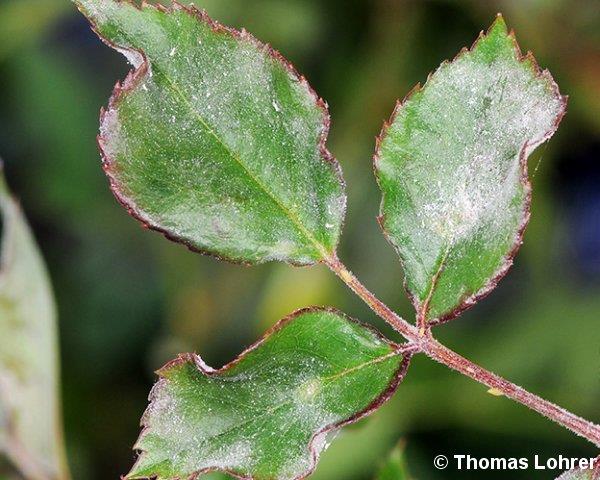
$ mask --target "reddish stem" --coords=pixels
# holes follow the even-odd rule
[[[326,261],[329,268],[378,315],[416,347],[417,351],[424,353],[432,359],[484,385],[502,395],[512,399],[586,439],[600,448],[600,426],[575,415],[560,407],[542,398],[475,364],[441,344],[431,336],[430,330],[419,329],[402,318],[394,312],[370,292],[345,266],[336,256]]]

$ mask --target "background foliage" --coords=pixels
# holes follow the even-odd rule
[[[370,168],[375,136],[396,101],[441,62],[472,41],[500,10],[524,47],[534,51],[541,65],[550,68],[563,92],[570,95],[570,110],[556,137],[533,156],[534,184],[533,219],[513,271],[494,294],[457,322],[438,328],[440,339],[475,361],[597,422],[600,391],[600,168],[598,162],[600,123],[600,10],[593,0],[452,1],[346,0],[197,0],[197,4],[222,22],[245,27],[289,57],[330,105],[333,123],[329,147],[342,163],[349,188],[349,213],[339,253],[366,283],[406,317],[412,310],[403,292],[399,263],[375,222],[380,197]],[[130,449],[138,434],[138,421],[157,368],[180,352],[197,351],[213,366],[221,366],[261,335],[266,328],[296,308],[311,304],[333,305],[392,334],[324,268],[296,269],[276,264],[247,269],[195,255],[155,234],[144,232],[113,200],[102,172],[95,142],[99,105],[105,104],[116,78],[124,77],[127,67],[119,55],[103,47],[67,0],[0,0],[0,150],[7,163],[7,178],[22,201],[49,265],[59,305],[66,435],[75,478],[114,478],[128,470],[134,457]],[[481,478],[481,472],[436,472],[432,465],[434,455],[467,453],[482,456],[595,456],[592,446],[507,400],[490,396],[477,385],[419,356],[396,397],[372,418],[344,432],[323,457],[314,479],[367,479],[401,436],[407,439],[412,475],[421,479]],[[510,478],[554,478],[550,473],[513,473]],[[485,477],[504,478],[502,471]]]

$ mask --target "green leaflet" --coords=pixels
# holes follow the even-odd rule
[[[109,0],[76,0],[77,4],[104,41],[126,55],[135,68],[122,85],[116,87],[108,109],[102,113],[100,143],[105,169],[117,198],[132,214],[149,227],[196,250],[234,261],[253,264],[279,259],[294,264],[312,264],[333,256],[341,233],[346,201],[340,167],[324,146],[330,124],[326,104],[316,96],[306,81],[279,54],[244,31],[240,32],[221,26],[193,7],[184,7],[176,3],[169,9],[144,5],[139,9],[129,2]]]
[[[191,477],[194,473],[215,470],[226,471],[244,478],[271,480],[286,480],[303,478],[313,470],[319,455],[337,429],[375,410],[392,395],[403,377],[409,358],[402,355],[397,345],[391,344],[370,328],[355,322],[332,310],[308,309],[297,313],[282,321],[260,341],[227,366],[216,371],[206,366],[197,355],[184,355],[159,371],[161,378],[152,391],[150,405],[142,421],[144,429],[135,447],[141,451],[139,459],[126,479],[157,478],[161,480]]]
[[[399,444],[392,452],[389,457],[380,469],[376,477],[376,480],[411,480],[406,463],[404,451],[404,444]]]
[[[541,71],[530,54],[523,57],[513,35],[508,33],[504,20],[499,16],[486,35],[482,34],[471,50],[463,50],[454,61],[444,63],[428,80],[424,87],[415,89],[396,109],[390,122],[383,130],[375,158],[376,173],[383,195],[381,223],[387,237],[401,256],[406,278],[406,286],[421,321],[436,323],[453,318],[490,291],[507,271],[520,244],[529,217],[530,199],[530,183],[527,176],[527,158],[534,149],[553,135],[565,111],[566,100],[560,93],[549,72]]]
[[[34,240],[18,205],[10,196],[0,169],[0,214],[2,229],[0,268],[0,453],[4,453],[27,478],[34,480],[55,480],[68,478],[63,448],[61,419],[59,413],[56,314],[51,290],[45,267]]]

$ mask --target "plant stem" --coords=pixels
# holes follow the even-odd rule
[[[327,266],[355,293],[378,315],[393,327],[397,331],[403,335],[406,339],[415,344],[419,344],[421,339],[416,328],[394,312],[363,285],[345,266],[337,257],[326,261]]]
[[[402,318],[383,303],[356,278],[336,256],[326,261],[327,266],[379,316],[416,347],[416,351],[423,353],[432,359],[486,386],[499,394],[507,397],[539,413],[545,417],[586,439],[600,448],[600,426],[575,415],[560,407],[536,395],[477,365],[446,347],[433,338],[429,329],[425,331],[419,329]]]
[[[424,346],[423,352],[432,359],[453,369],[507,397],[531,409],[593,443],[596,447],[600,447],[600,426],[584,419],[540,397],[477,365],[446,347],[434,339],[430,339]]]

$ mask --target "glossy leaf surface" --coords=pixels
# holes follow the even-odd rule
[[[65,468],[58,394],[58,365],[56,323],[56,315],[52,293],[44,264],[28,226],[16,201],[10,196],[0,170],[0,214],[2,230],[0,265],[0,449],[22,472],[24,476],[33,480],[42,479],[64,479],[68,476]]]
[[[332,255],[336,248],[344,218],[346,201],[340,167],[324,146],[330,124],[326,104],[316,96],[306,81],[277,53],[248,34],[223,27],[195,8],[175,4],[169,9],[145,5],[139,8],[126,1],[100,0],[77,0],[77,4],[105,42],[126,55],[135,68],[122,85],[117,85],[107,110],[102,115],[99,142],[112,188],[119,201],[144,224],[196,250],[234,261],[252,264],[279,259],[294,264],[312,264]]]
[[[196,473],[216,470],[225,471],[244,478],[289,480],[303,478],[313,470],[319,455],[337,429],[373,411],[392,395],[402,378],[408,363],[397,346],[391,344],[370,328],[355,322],[334,311],[312,309],[299,312],[282,321],[263,339],[230,364],[219,370],[210,369],[196,355],[185,355],[159,371],[160,378],[151,395],[151,403],[143,419],[144,429],[135,447],[142,452],[128,479],[152,478],[165,479],[187,478]]]
[[[423,87],[415,89],[396,109],[391,120],[382,133],[375,158],[376,172],[383,195],[381,223],[388,238],[400,255],[405,272],[407,288],[420,320],[435,323],[453,318],[492,289],[509,268],[520,244],[529,215],[531,189],[527,173],[527,159],[530,153],[554,133],[565,110],[566,100],[547,71],[540,71],[532,55],[522,56],[513,34],[508,32],[503,19],[499,16],[488,32],[480,37],[471,50],[463,50],[454,61],[445,63],[431,76]]]

